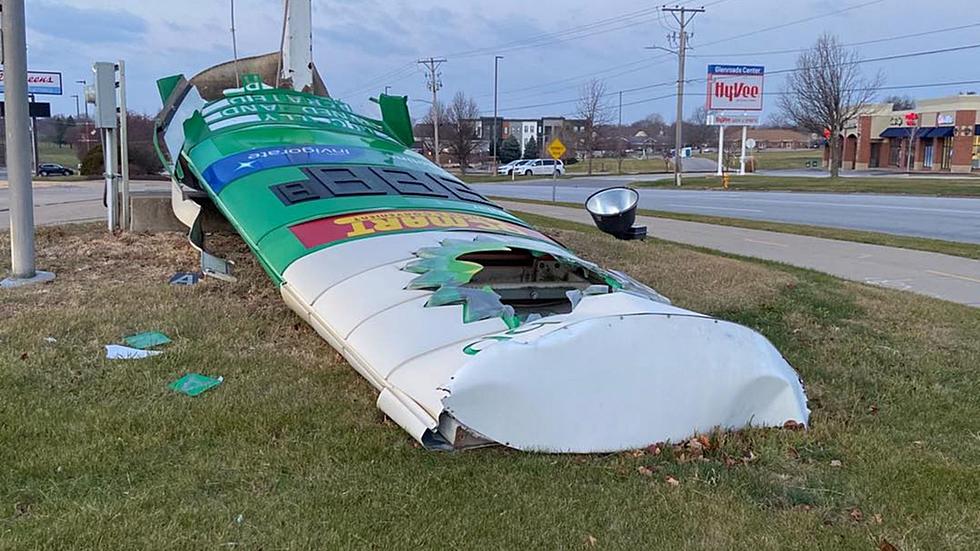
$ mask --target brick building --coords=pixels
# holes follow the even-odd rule
[[[956,96],[918,101],[914,110],[892,110],[892,104],[878,104],[870,106],[847,125],[842,135],[842,170],[871,168],[960,173],[980,172],[980,97],[969,93]],[[830,152],[825,150],[825,162]]]

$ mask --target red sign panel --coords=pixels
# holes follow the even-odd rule
[[[472,214],[443,211],[411,210],[393,210],[341,215],[319,219],[295,225],[289,228],[306,248],[312,248],[340,241],[388,234],[418,231],[449,230],[468,230],[510,234],[550,241],[546,236],[534,230],[509,222]]]

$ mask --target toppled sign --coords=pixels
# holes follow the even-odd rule
[[[604,452],[640,447],[656,441],[677,440],[718,427],[781,426],[788,420],[806,424],[808,417],[805,394],[797,374],[765,338],[746,327],[672,306],[667,299],[628,276],[587,262],[480,195],[451,174],[410,149],[414,141],[405,97],[379,96],[381,120],[365,118],[337,99],[271,87],[249,74],[243,84],[208,102],[180,75],[158,82],[165,107],[158,121],[158,136],[173,178],[175,213],[193,229],[208,274],[231,279],[230,267],[204,251],[194,194],[205,193],[242,236],[291,308],[309,324],[379,391],[377,406],[427,448],[459,448],[496,443],[524,450],[555,452]]]

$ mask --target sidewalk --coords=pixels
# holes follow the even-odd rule
[[[935,253],[765,231],[642,216],[637,216],[637,224],[648,226],[650,236],[670,241],[709,248],[728,253],[765,259],[816,270],[849,280],[917,293],[980,308],[980,261]],[[509,201],[498,201],[504,208],[593,225],[592,219],[584,208],[580,209]]]

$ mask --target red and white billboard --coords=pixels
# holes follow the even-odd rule
[[[724,65],[708,65],[707,86],[707,110],[712,111],[761,111],[763,107],[764,66]]]

